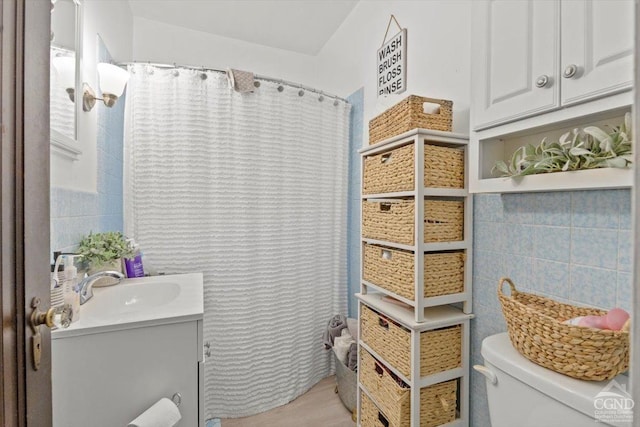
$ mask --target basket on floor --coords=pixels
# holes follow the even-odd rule
[[[523,292],[519,292],[509,278],[501,278],[498,287],[498,295],[506,322],[510,339],[514,347],[526,358],[539,365],[568,376],[584,380],[597,381],[608,380],[627,370],[629,365],[629,332],[623,331],[601,330],[587,327],[564,324],[563,321],[580,316],[597,315],[604,315],[607,311],[591,308],[580,307],[557,302],[551,299]],[[505,282],[511,287],[511,295],[503,294],[503,286]]]

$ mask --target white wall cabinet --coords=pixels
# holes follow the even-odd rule
[[[474,130],[484,129],[630,89],[633,75],[633,0],[559,0],[539,1],[481,0],[472,2],[474,17],[472,59],[472,121]]]
[[[626,90],[632,88],[633,78],[634,17],[633,0],[593,0],[589,1],[561,0],[561,48],[562,66],[561,98],[562,106],[581,102]]]
[[[515,120],[541,112],[550,110],[559,106],[559,86],[557,82],[557,72],[559,65],[559,26],[560,12],[557,0],[547,1],[482,1],[472,2],[474,21],[472,32],[472,76],[473,122],[476,128],[492,126],[503,122]]]

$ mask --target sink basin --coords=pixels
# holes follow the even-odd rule
[[[98,315],[102,313],[106,313],[114,315],[139,312],[145,310],[154,309],[174,301],[180,295],[180,284],[173,282],[161,282],[157,283],[131,283],[118,285],[108,289],[95,289],[93,298],[86,303],[82,308],[90,315]]]
[[[67,337],[146,326],[154,324],[165,324],[171,321],[201,319],[203,312],[203,276],[199,272],[189,274],[157,276],[124,280],[119,284],[110,287],[94,288],[94,296],[81,307],[79,319],[71,324],[68,329],[59,329],[52,332],[52,339],[59,339]]]

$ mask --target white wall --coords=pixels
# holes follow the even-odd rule
[[[314,69],[317,62],[314,56],[269,47],[189,29],[156,21],[135,17],[134,22],[133,54],[136,61],[147,62],[172,63],[221,69],[234,68],[250,71],[261,75],[308,84],[313,83]]]
[[[83,37],[83,78],[99,95],[99,90],[96,71],[97,59],[97,34],[101,36],[105,44],[116,61],[128,61],[132,60],[133,17],[127,0],[84,0],[83,4],[84,14]],[[97,106],[90,112],[82,112],[78,122],[78,143],[82,153],[79,160],[74,161],[52,154],[51,159],[51,186],[96,193],[97,189],[97,110]]]
[[[408,28],[408,56],[407,91],[399,96],[400,99],[410,94],[415,94],[454,100],[454,131],[467,133],[469,121],[468,117],[470,90],[470,0],[394,1],[360,1],[317,56],[306,55],[232,39],[140,18],[133,18],[127,0],[85,0],[84,5],[84,80],[97,90],[96,61],[96,34],[100,34],[116,61],[143,61],[184,64],[224,69],[228,67],[250,70],[259,74],[301,83],[346,97],[363,85],[365,90],[365,122],[381,112],[395,100],[380,102],[376,95],[375,54],[381,43],[390,14],[394,14],[402,25]],[[79,140],[83,153],[79,161],[74,162],[52,155],[52,186],[95,192],[97,187],[96,108],[91,112],[82,114],[79,123]]]
[[[469,121],[470,86],[470,46],[471,0],[391,1],[371,1],[361,0],[338,30],[322,49],[316,59],[318,65],[314,83],[318,87],[342,95],[347,95],[364,86],[365,96],[364,119],[365,123],[391,105],[378,105],[376,93],[376,51],[380,47],[390,15],[394,14],[401,25],[408,28],[407,59],[407,90],[399,96],[399,100],[411,94],[452,100],[454,104],[453,128],[455,132],[468,133]],[[394,34],[398,31],[393,23],[389,33]],[[365,128],[364,139],[369,134]]]
[[[317,56],[306,55],[223,37],[142,18],[134,18],[133,53],[135,60],[145,62],[174,63],[223,69],[230,67],[253,71],[259,74],[301,83],[342,96],[347,96],[364,85],[365,91],[365,122],[406,96],[413,94],[454,100],[454,131],[468,133],[469,122],[470,78],[470,46],[471,0],[383,1],[361,0]],[[396,99],[379,102],[376,95],[376,51],[380,46],[389,17],[392,12],[408,31],[408,59],[407,90]],[[396,32],[392,26],[391,35]]]

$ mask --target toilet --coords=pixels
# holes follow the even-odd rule
[[[512,345],[506,332],[485,338],[482,344],[481,353],[485,361],[485,365],[475,365],[474,369],[485,376],[489,409],[492,427],[582,427],[594,425],[597,411],[608,412],[597,425],[629,427],[632,423],[620,418],[627,416],[624,407],[633,407],[633,402],[626,392],[629,383],[627,375],[619,375],[610,381],[597,382],[577,380],[542,367],[524,358]],[[609,412],[606,408],[614,408]]]

